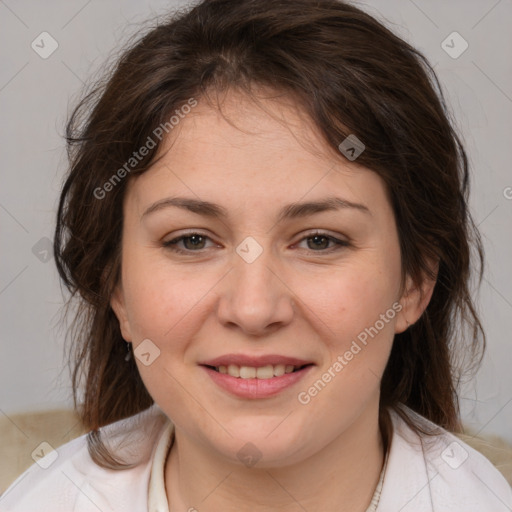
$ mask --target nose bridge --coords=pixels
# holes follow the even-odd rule
[[[248,237],[236,248],[236,252],[233,256],[233,270],[230,275],[222,296],[218,312],[220,321],[224,323],[236,324],[242,329],[251,333],[263,333],[271,326],[288,323],[293,316],[292,297],[288,289],[276,275],[275,269],[279,267],[270,247],[261,242],[257,242],[254,238]]]

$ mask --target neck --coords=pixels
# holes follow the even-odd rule
[[[321,510],[325,512],[365,512],[370,503],[379,479],[385,457],[385,448],[379,428],[378,406],[366,409],[348,429],[317,453],[293,465],[269,468],[247,467],[216,457],[189,438],[179,428],[175,432],[175,441],[166,462],[165,479],[170,512],[202,510],[201,512],[223,511],[274,512],[289,512],[301,510]]]

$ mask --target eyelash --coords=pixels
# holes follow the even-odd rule
[[[162,243],[163,247],[176,253],[190,255],[194,253],[201,253],[207,249],[201,249],[196,251],[192,250],[184,250],[176,247],[176,244],[185,239],[190,238],[195,235],[203,237],[204,239],[211,240],[210,237],[198,232],[189,232],[171,240]],[[310,238],[314,238],[316,236],[324,237],[333,242],[336,246],[323,250],[310,250],[311,252],[329,254],[342,248],[351,245],[346,241],[340,240],[324,232],[316,231],[315,232],[309,233],[298,241],[299,243]]]

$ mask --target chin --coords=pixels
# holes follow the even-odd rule
[[[226,458],[250,468],[254,466],[261,469],[275,467],[282,467],[296,462],[304,457],[304,440],[298,438],[300,430],[297,426],[297,435],[294,434],[294,430],[290,424],[283,428],[285,421],[277,428],[282,418],[278,421],[274,418],[261,422],[256,422],[249,426],[241,427],[235,427],[233,422],[225,429],[232,433],[237,432],[231,437],[224,430],[221,439],[209,439],[209,443],[213,445],[212,447]]]

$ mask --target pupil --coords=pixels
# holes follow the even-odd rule
[[[327,248],[326,245],[328,245],[329,240],[325,236],[321,235],[316,235],[311,237],[310,236],[310,240],[313,240],[316,248]],[[316,242],[318,242],[322,241],[322,239],[324,243],[320,245]],[[326,241],[327,243],[327,244],[325,243]]]
[[[192,235],[190,236],[189,236],[184,239],[185,245],[186,247],[188,242],[191,242],[192,247],[198,248],[198,244],[201,244],[201,242],[204,242],[203,237],[200,235]]]

